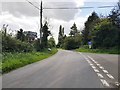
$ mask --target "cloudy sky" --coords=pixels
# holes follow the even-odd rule
[[[49,29],[52,33],[57,43],[57,39],[59,28],[59,26],[62,25],[65,29],[65,33],[68,34],[69,34],[70,28],[74,22],[75,22],[78,28],[78,30],[82,30],[84,26],[84,22],[86,21],[88,16],[94,11],[100,15],[105,15],[105,16],[109,14],[112,8],[103,8],[101,9],[96,7],[103,6],[114,6],[119,1],[117,0],[97,0],[99,1],[93,0],[42,0],[43,2],[43,7],[46,8],[62,8],[66,7],[70,8],[81,7],[93,7],[95,8],[87,9],[69,9],[65,10],[57,9],[44,9],[43,12],[43,24],[46,18],[47,19],[49,23]],[[39,35],[39,10],[38,10],[30,4],[25,0],[1,0],[0,3],[0,27],[1,29],[3,24],[7,24],[9,25],[8,29],[11,29],[7,31],[10,33],[14,33],[21,28],[25,31],[33,31],[38,33],[38,37]],[[39,7],[39,4],[40,0],[28,0],[31,2],[36,6]]]

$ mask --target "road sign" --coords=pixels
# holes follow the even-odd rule
[[[93,42],[88,42],[89,45],[93,44],[91,43]]]
[[[90,50],[92,47],[92,42],[90,41],[88,42],[89,48]]]

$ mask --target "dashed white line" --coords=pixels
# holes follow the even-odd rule
[[[108,71],[107,70],[103,70],[104,73],[108,73]]]
[[[116,86],[120,86],[120,83],[119,82],[115,82]]]
[[[99,70],[98,69],[94,69],[95,72],[99,72]]]
[[[98,66],[102,66],[100,64],[96,64]]]
[[[92,57],[88,56],[92,61],[95,61]]]
[[[94,69],[96,69],[96,67],[94,66],[91,67]]]
[[[90,62],[90,60],[87,60],[87,62]]]
[[[103,75],[99,73],[100,71],[98,69],[96,69],[96,67],[94,66],[94,64],[92,64],[92,62],[90,60],[92,60],[99,68],[102,69],[103,72],[106,73],[107,76],[111,79],[114,79],[114,77],[111,74],[109,74],[109,72],[106,70],[104,69],[104,67],[102,66],[97,62],[92,57],[88,56],[88,58],[87,58],[84,56],[84,57],[93,69],[97,73],[98,77],[102,78],[100,79],[102,83],[104,86],[110,87],[109,83],[105,80],[103,78],[105,77]],[[119,82],[115,82],[116,86],[119,86],[120,84]],[[88,58],[90,58],[88,59]],[[90,59],[90,60],[89,59]]]
[[[98,73],[97,74],[100,78],[104,78],[102,74]]]
[[[94,61],[95,64],[98,64],[98,62]]]
[[[104,67],[100,66],[99,67],[100,69],[104,69]]]
[[[105,80],[104,79],[100,79],[103,85],[109,87],[110,87],[109,83]]]
[[[93,66],[93,64],[90,64],[90,66]]]
[[[93,63],[89,61],[88,63],[90,64]]]
[[[107,75],[110,79],[114,79],[114,78],[111,74],[107,74]]]

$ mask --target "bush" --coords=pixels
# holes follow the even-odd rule
[[[21,42],[23,41],[17,40],[17,39],[12,37],[9,35],[5,36],[7,37],[2,37],[2,48],[3,52],[29,52],[33,50],[33,46],[30,44],[26,42]]]
[[[79,44],[75,39],[74,37],[66,37],[65,40],[63,47],[68,50],[70,50],[74,49],[79,48]]]

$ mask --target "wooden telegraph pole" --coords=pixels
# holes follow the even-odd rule
[[[42,13],[43,7],[42,6],[42,2],[41,0],[40,9],[40,45],[42,42]]]

